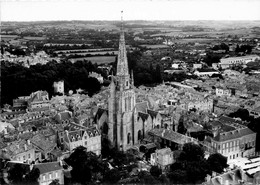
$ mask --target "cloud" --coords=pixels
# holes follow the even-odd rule
[[[1,21],[26,21],[49,20],[120,20],[120,14],[123,9],[124,12],[124,19],[127,20],[260,20],[260,1],[254,0],[176,0],[48,0],[20,0],[13,1],[2,0],[1,5]]]

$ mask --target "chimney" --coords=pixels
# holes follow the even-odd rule
[[[30,140],[28,138],[27,143],[29,146],[30,144]]]
[[[27,145],[25,143],[24,146],[25,151],[27,151]]]
[[[17,146],[17,149],[19,149],[19,144],[15,145]]]

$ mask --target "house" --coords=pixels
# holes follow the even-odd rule
[[[54,118],[58,123],[63,124],[67,124],[71,121],[69,120],[72,119],[72,112],[68,111],[64,111],[57,113],[54,117]]]
[[[38,179],[39,185],[46,185],[50,184],[53,180],[57,179],[61,185],[64,184],[64,173],[63,169],[62,164],[61,162],[49,162],[47,163],[39,163],[34,165],[33,168],[38,168],[40,172],[40,175]]]
[[[213,137],[207,137],[206,140],[207,141],[209,146],[211,147],[217,152],[227,157],[228,161],[234,160],[234,159],[242,157],[247,157],[254,156],[255,154],[255,149],[256,133],[251,130],[247,127],[241,124],[239,124],[237,120],[225,116],[221,116],[218,120],[211,122],[211,126],[212,126],[211,130],[213,134]]]
[[[38,151],[42,154],[38,156],[37,157],[40,162],[41,160],[42,159],[49,159],[51,155],[51,153],[57,146],[57,144],[56,139],[52,140],[50,140],[43,135],[45,134],[39,133],[38,133],[31,138],[31,142],[36,149]]]
[[[48,92],[46,91],[37,91],[35,92],[34,92],[30,95],[30,99],[28,101],[28,106],[29,110],[35,111],[35,110],[39,111],[44,110],[48,110],[50,108],[50,104]]]
[[[169,165],[173,164],[175,160],[174,158],[173,151],[172,152],[170,148],[165,148],[157,150],[156,149],[155,153],[153,153],[151,154],[150,163],[153,165],[157,166],[163,170],[165,170]]]
[[[77,147],[79,146],[83,146],[87,148],[87,151],[91,151],[99,155],[101,154],[101,135],[99,131],[94,127],[90,127],[88,128],[77,130],[71,131],[65,130],[64,139],[64,147],[70,151],[71,151]]]
[[[20,141],[16,141],[11,143],[5,147],[1,149],[0,150],[0,155],[4,155],[9,157],[12,161],[17,161],[26,163],[30,163],[36,160],[37,154],[38,154],[37,152],[31,143],[30,140],[24,141],[26,140],[22,140]]]
[[[217,86],[216,89],[216,95],[219,96],[227,96],[230,97],[233,93],[234,95],[234,89],[233,91],[230,89],[224,86]]]

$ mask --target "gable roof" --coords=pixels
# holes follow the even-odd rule
[[[243,129],[239,129],[228,132],[220,133],[215,137],[213,139],[216,141],[226,141],[234,139],[243,137],[244,136],[252,134],[257,134],[250,129],[248,128],[241,128]]]
[[[153,129],[148,132],[149,135],[153,135],[158,137],[163,138],[170,141],[175,142],[173,143],[183,144],[194,141],[195,139],[192,138],[176,132],[174,131],[161,128],[157,129]]]
[[[145,113],[139,112],[138,112],[138,118],[141,118],[144,123],[148,118],[149,116],[150,115]]]
[[[156,117],[159,113],[155,111],[147,109],[147,113],[152,117],[152,119],[156,118]]]
[[[147,109],[150,108],[148,106],[148,102],[147,101],[143,101],[145,102],[136,103],[135,107],[137,112],[147,113]]]
[[[42,163],[36,164],[35,163],[34,168],[38,168],[40,172],[40,174],[44,174],[50,172],[60,170],[64,169],[63,168],[60,164],[59,162],[50,162],[48,163]]]
[[[97,112],[95,116],[95,120],[99,120],[103,114],[104,113],[106,113],[108,116],[108,110],[106,109],[98,108]]]

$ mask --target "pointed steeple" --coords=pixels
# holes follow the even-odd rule
[[[128,63],[127,59],[127,55],[125,43],[125,40],[123,26],[123,11],[121,11],[121,25],[120,34],[119,47],[118,58],[117,67],[117,71],[116,75],[119,76],[128,76],[129,74]]]

